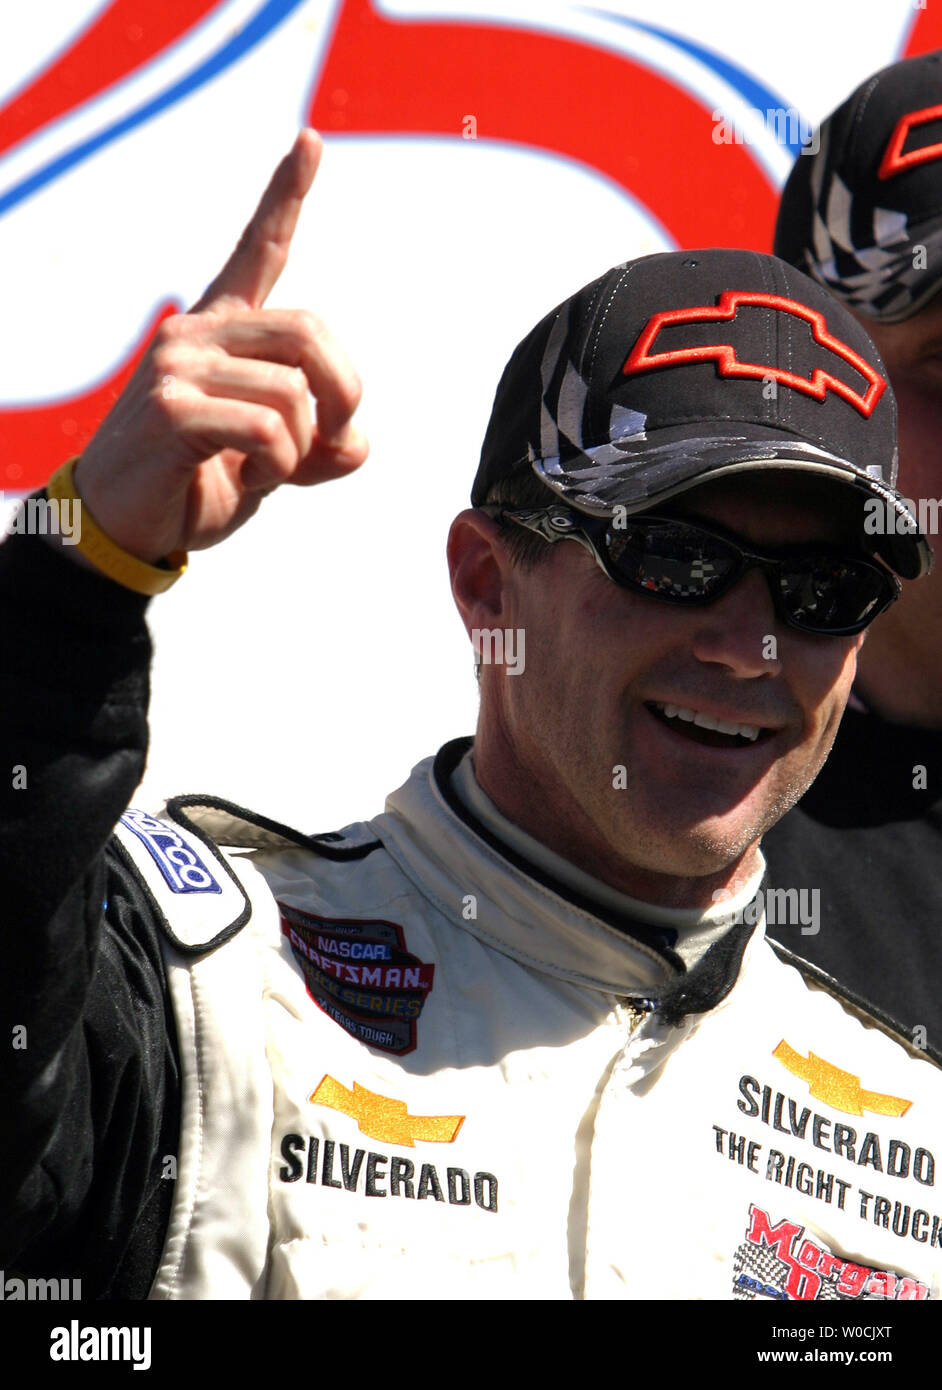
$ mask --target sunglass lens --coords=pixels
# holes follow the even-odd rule
[[[656,522],[649,524],[631,522],[625,528],[610,527],[605,536],[606,551],[613,570],[621,580],[664,598],[690,601],[705,600],[718,594],[738,567],[738,553],[719,538],[682,523]]]
[[[780,574],[780,587],[784,611],[795,624],[811,631],[832,632],[861,628],[885,606],[889,596],[887,582],[876,567],[830,557],[810,557],[806,560],[790,563]]]

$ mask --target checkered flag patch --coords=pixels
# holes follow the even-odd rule
[[[770,1248],[746,1241],[738,1246],[733,1258],[733,1295],[735,1299],[754,1301],[758,1298],[774,1296],[763,1292],[756,1285],[783,1293],[788,1270],[786,1264],[776,1256]]]

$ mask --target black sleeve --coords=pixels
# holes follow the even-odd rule
[[[67,560],[39,537],[14,535],[0,546],[0,925],[3,947],[0,998],[0,1264],[6,1275],[82,1279],[82,1298],[146,1296],[161,1248],[174,1185],[172,1178],[179,1113],[179,1065],[156,922],[132,873],[108,846],[112,831],[142,775],[146,751],[150,643],[144,619],[146,600]]]

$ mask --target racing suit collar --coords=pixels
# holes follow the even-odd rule
[[[445,745],[436,757],[418,764],[408,781],[388,798],[384,813],[371,826],[403,870],[452,922],[512,958],[557,977],[619,995],[658,1001],[660,1013],[668,1022],[715,1007],[729,993],[739,975],[745,950],[764,934],[762,915],[753,929],[750,912],[711,947],[690,973],[670,946],[663,925],[621,916],[585,899],[499,841],[457,798],[451,786],[451,774],[472,743],[467,737]]]
[[[726,893],[708,908],[672,908],[648,903],[611,887],[553,851],[504,816],[485,793],[475,777],[473,747],[464,754],[448,782],[462,808],[497,838],[503,853],[512,850],[529,864],[528,872],[546,874],[560,884],[565,896],[583,900],[594,914],[616,923],[627,922],[650,932],[655,949],[672,948],[690,971],[712,943],[728,931],[731,917],[748,909],[762,880],[762,864],[738,894]]]

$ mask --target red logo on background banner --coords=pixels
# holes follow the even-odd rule
[[[852,405],[864,417],[869,418],[886,388],[886,382],[871,365],[846,344],[828,332],[823,315],[785,297],[761,292],[725,291],[716,306],[700,306],[656,313],[649,319],[622,368],[625,376],[649,370],[714,360],[719,374],[724,377],[764,379],[769,378],[823,402],[829,389]],[[737,358],[735,346],[729,342],[693,346],[654,353],[650,350],[662,329],[679,325],[733,321],[740,306],[766,308],[775,312],[784,312],[804,320],[810,325],[814,341],[858,371],[869,385],[863,395],[823,368],[816,368],[809,379],[772,364],[743,362]]]
[[[900,118],[892,134],[885,151],[878,172],[878,179],[884,180],[917,165],[939,159],[942,155],[942,141],[920,147],[914,148],[903,154],[903,147],[911,131],[916,128],[942,118],[942,104],[909,113]]]
[[[334,0],[325,23],[325,51],[313,74],[307,114],[323,133],[445,136],[462,146],[466,113],[477,113],[479,139],[537,149],[598,173],[642,202],[678,244],[764,247],[770,243],[777,199],[775,185],[747,144],[717,144],[710,138],[711,106],[680,80],[586,34],[554,30],[551,21],[477,20],[391,14],[376,0]],[[226,7],[223,0],[97,0],[87,23],[0,106],[0,155],[42,132],[66,139],[57,124],[107,93],[117,109],[110,127],[62,150],[56,147],[41,173],[50,180],[92,154],[101,135],[121,139],[160,110],[163,98],[181,99],[191,85],[250,49],[299,4],[299,0],[256,0],[255,13],[188,71],[173,65],[185,42]],[[64,458],[84,447],[147,344],[143,337],[111,376],[85,392],[64,391],[53,400],[4,402],[0,410],[0,490],[27,491],[45,481]],[[134,78],[169,59],[168,86],[136,105]],[[697,149],[682,181],[675,179],[674,149]],[[32,196],[33,169],[20,182],[18,197]],[[559,102],[559,91],[579,92],[578,102]]]
[[[81,452],[140,362],[156,329],[164,319],[183,308],[178,302],[168,300],[158,308],[130,351],[109,375],[85,392],[29,406],[0,404],[0,491],[27,491],[40,486],[63,459]]]

